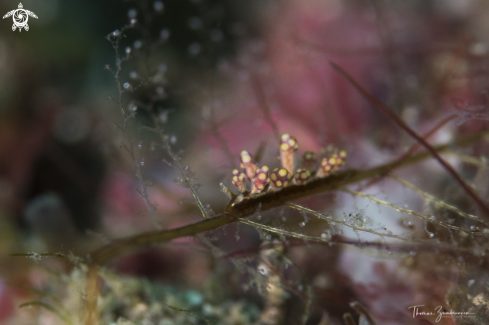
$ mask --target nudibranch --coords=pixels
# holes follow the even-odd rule
[[[258,196],[265,195],[269,192],[277,192],[292,186],[304,186],[313,180],[326,177],[332,174],[346,164],[347,151],[335,149],[331,146],[322,150],[320,156],[310,150],[304,152],[301,159],[297,159],[296,154],[299,148],[299,144],[296,138],[289,134],[283,134],[280,138],[280,154],[279,159],[282,166],[274,168],[270,173],[270,168],[265,165],[260,166],[249,152],[245,150],[241,151],[240,156],[240,170],[235,168],[232,172],[232,184],[238,189],[239,194],[235,195],[222,184],[223,191],[232,198],[232,203],[238,203],[247,198],[252,198]]]

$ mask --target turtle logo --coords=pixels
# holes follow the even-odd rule
[[[13,16],[13,21],[12,30],[15,31],[18,27],[18,29],[20,33],[23,27],[27,32],[29,29],[29,27],[27,23],[28,21],[28,16],[30,16],[37,19],[39,17],[32,12],[28,10],[23,9],[23,7],[22,3],[19,3],[18,8],[7,13],[3,16],[3,19]]]

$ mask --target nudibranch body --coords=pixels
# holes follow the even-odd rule
[[[304,153],[300,162],[300,167],[296,169],[297,161],[296,153],[299,148],[299,144],[297,140],[294,136],[287,134],[283,134],[280,139],[280,157],[281,167],[275,168],[270,172],[269,166],[259,166],[248,151],[243,150],[240,155],[240,165],[241,171],[235,168],[232,173],[232,182],[240,192],[239,196],[244,198],[250,196],[260,195],[269,191],[279,191],[284,188],[290,186],[302,186],[315,179],[327,177],[346,164],[347,153],[343,150],[339,151],[330,147],[322,151],[321,159],[319,162],[318,155],[314,152],[309,150]]]

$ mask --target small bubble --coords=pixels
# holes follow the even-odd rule
[[[134,18],[130,20],[131,27],[132,26],[133,26],[137,23],[137,19],[134,19]]]
[[[167,65],[165,64],[160,64],[158,68],[159,72],[163,73],[167,71]]]
[[[33,252],[31,253],[29,253],[29,257],[36,261],[36,262],[41,261],[42,258],[40,254]]]
[[[468,281],[467,286],[470,287],[475,283],[475,279],[472,279]]]
[[[161,96],[165,94],[164,88],[162,87],[157,87],[156,90],[157,94]]]
[[[140,40],[136,40],[133,45],[135,49],[140,49],[142,46],[142,41]]]
[[[267,241],[271,240],[271,235],[267,235],[265,238],[267,239],[265,240],[269,240]]]
[[[125,89],[129,89],[132,88],[131,84],[127,82],[123,84],[123,86]]]
[[[134,112],[138,110],[138,109],[137,105],[136,105],[132,103],[129,104],[129,108],[131,111],[135,111]]]
[[[170,31],[167,29],[162,29],[160,32],[160,37],[161,39],[166,41],[169,37],[170,35]]]
[[[430,232],[431,233],[428,233],[429,238],[434,238],[435,236],[435,234]]]
[[[191,45],[190,43],[188,50],[191,55],[196,55],[200,53],[201,49],[201,45],[198,43],[192,43]]]
[[[299,225],[301,227],[303,227],[307,224],[304,222],[300,222]]]
[[[486,44],[481,42],[473,44],[472,44],[469,49],[469,52],[473,55],[478,56],[482,56],[487,54],[488,50],[488,48]]]
[[[119,37],[121,34],[119,30],[118,29],[112,32],[112,36],[117,37]]]
[[[209,303],[205,303],[207,304],[204,304],[202,309],[204,314],[209,315],[213,313],[214,312],[214,308]]]
[[[183,201],[181,198],[178,202],[179,205],[183,205]]]
[[[162,123],[166,123],[168,119],[168,111],[164,111],[159,114],[159,118]]]
[[[322,233],[321,236],[322,239],[327,239],[327,237],[328,237],[326,233]]]
[[[191,17],[188,23],[190,28],[194,30],[196,30],[201,29],[203,24],[201,19],[198,17]]]
[[[128,13],[128,17],[131,19],[135,18],[137,15],[137,10],[133,8],[129,10]]]
[[[159,1],[155,1],[157,2],[154,2],[153,6],[154,8],[157,12],[161,12],[164,8],[164,6],[163,2]]]
[[[262,218],[261,214],[260,216],[259,214],[257,217],[257,220],[261,220]]]
[[[142,142],[139,142],[137,146],[139,147],[137,148],[141,150],[143,145]]]
[[[131,71],[129,75],[131,79],[137,79],[138,77],[138,76],[137,72],[133,71]]]
[[[125,50],[126,54],[130,54],[131,52],[131,46],[130,48],[129,46],[125,48]]]
[[[470,228],[471,231],[476,231],[477,229],[478,228],[474,225],[470,226]]]
[[[140,162],[140,166],[144,166],[145,164],[144,160],[143,158]]]
[[[173,135],[170,137],[170,143],[172,144],[176,144],[177,140],[177,137]]]
[[[432,215],[430,218],[434,220],[436,220],[436,216]]]

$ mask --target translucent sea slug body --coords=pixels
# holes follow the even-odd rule
[[[345,165],[347,156],[346,151],[329,148],[323,151],[322,158],[318,165],[318,155],[310,150],[304,153],[300,162],[300,168],[296,168],[297,162],[296,152],[299,148],[299,144],[294,136],[284,133],[281,137],[280,148],[280,155],[281,167],[274,168],[271,172],[268,166],[259,166],[251,154],[247,151],[243,150],[240,155],[240,165],[241,171],[235,168],[232,172],[232,183],[240,192],[239,196],[249,197],[271,192],[281,191],[280,190],[289,186],[299,186],[304,185],[314,179],[327,177]],[[248,182],[249,186],[245,183]]]

